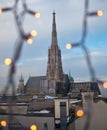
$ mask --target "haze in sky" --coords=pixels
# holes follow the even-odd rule
[[[80,47],[69,50],[66,49],[66,43],[70,42],[72,43],[76,43],[80,41],[82,33],[83,20],[84,12],[84,0],[26,0],[28,5],[29,9],[40,12],[41,17],[38,19],[27,14],[23,23],[24,31],[28,32],[34,29],[38,32],[38,36],[33,39],[33,44],[30,45],[25,42],[22,51],[21,56],[17,64],[16,80],[18,80],[21,74],[22,73],[26,81],[29,76],[39,76],[46,75],[46,71],[48,54],[48,49],[51,43],[52,23],[52,14],[55,9],[56,15],[56,20],[57,32],[58,44],[61,50],[63,70],[65,74],[70,72],[73,77],[75,82],[79,82],[90,81],[90,72],[89,72],[83,50]],[[106,4],[107,6],[107,0],[89,0],[89,12],[99,10],[103,10],[104,14],[102,17],[89,17],[87,22],[88,24],[88,31],[85,43],[89,51],[93,68],[95,72],[97,78],[107,81],[107,53],[107,9]],[[4,64],[4,59],[8,57],[12,58],[15,50],[15,42],[18,36],[18,32],[16,26],[13,14],[12,12],[8,12],[0,14],[0,87],[4,87],[8,75],[9,67]],[[0,8],[5,7],[9,7],[13,6],[14,2],[13,0],[0,0]],[[20,2],[19,10],[22,8]]]

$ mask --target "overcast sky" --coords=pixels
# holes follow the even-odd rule
[[[16,80],[18,80],[22,72],[25,80],[30,76],[39,76],[46,75],[47,59],[48,53],[48,49],[51,43],[52,21],[52,13],[54,9],[56,13],[56,19],[57,33],[58,43],[61,50],[63,69],[64,73],[69,73],[70,71],[75,81],[90,81],[90,75],[84,54],[81,48],[75,48],[71,50],[67,50],[65,46],[67,42],[73,42],[71,43],[79,42],[81,38],[84,12],[84,0],[27,0],[27,2],[29,9],[40,12],[41,16],[38,20],[29,15],[26,15],[25,20],[23,25],[26,32],[28,32],[33,29],[37,30],[38,36],[32,40],[34,40],[33,45],[28,45],[25,41],[23,48],[20,59],[17,64]],[[107,81],[107,24],[107,0],[89,0],[89,11],[95,11],[99,9],[103,10],[104,14],[102,17],[88,17],[88,32],[86,40],[86,45],[89,50],[93,67],[96,74],[96,77]],[[8,73],[9,67],[4,64],[4,59],[8,57],[12,58],[15,46],[15,42],[18,36],[18,34],[16,26],[12,12],[8,12],[0,15],[0,87],[5,85]],[[15,0],[0,0],[0,7],[8,7],[13,6]],[[22,7],[20,5],[19,9]]]

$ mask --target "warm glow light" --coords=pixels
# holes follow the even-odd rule
[[[78,117],[82,117],[84,115],[84,111],[81,109],[79,109],[76,113],[76,114]]]
[[[5,127],[7,124],[8,123],[4,120],[3,119],[0,123],[2,127]]]
[[[69,42],[67,45],[66,43],[66,48],[69,49],[73,48],[72,47],[72,46]]]
[[[35,13],[35,17],[38,18],[40,17],[40,13],[36,12],[38,13]]]
[[[32,44],[33,40],[29,38],[27,41],[28,44]]]
[[[10,58],[6,58],[5,60],[5,64],[8,65],[9,65],[13,62],[12,61]]]
[[[30,130],[37,130],[37,126],[35,125],[31,125],[30,128]]]
[[[0,9],[0,14],[3,12],[1,8]]]
[[[37,36],[37,32],[34,30],[33,30],[30,32],[31,36],[35,37],[33,36]]]
[[[98,16],[102,16],[103,15],[103,11],[99,10],[98,9],[97,14]]]
[[[103,85],[104,88],[107,88],[107,82],[104,82]]]

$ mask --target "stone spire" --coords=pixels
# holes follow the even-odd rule
[[[24,82],[24,79],[22,74],[21,72],[21,77],[19,79],[20,82]]]
[[[57,39],[56,23],[55,18],[55,12],[53,12],[53,17],[52,32],[52,36],[51,45],[48,51],[48,57],[47,72],[47,80],[51,80],[62,81],[63,77],[62,60],[61,62],[61,52],[58,46]]]
[[[52,31],[52,37],[51,46],[55,44],[57,44],[57,36],[56,27],[55,14],[55,10],[53,13],[53,18]]]
[[[19,85],[18,83],[17,93],[23,94],[24,92],[24,79],[22,75],[22,72],[21,75],[19,79]]]

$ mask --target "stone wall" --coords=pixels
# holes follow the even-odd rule
[[[50,100],[46,99],[47,100],[43,99],[45,100],[40,100],[36,99],[38,100],[33,100],[33,101],[29,103],[29,108],[27,109],[31,110],[35,110],[48,109],[54,109],[54,100],[48,99]]]

